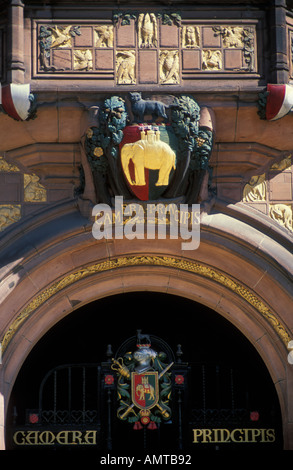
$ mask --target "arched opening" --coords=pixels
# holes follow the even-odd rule
[[[70,400],[72,409],[77,412],[79,407],[91,412],[107,405],[105,395],[100,395],[102,403],[98,403],[97,397],[102,381],[96,368],[93,372],[70,370],[71,392],[68,386],[69,365],[99,365],[107,360],[107,350],[110,343],[113,356],[124,341],[136,334],[137,329],[163,339],[173,351],[175,357],[180,343],[183,354],[181,360],[189,364],[184,399],[183,445],[186,450],[217,449],[222,446],[234,449],[244,448],[279,449],[283,446],[281,415],[276,390],[266,367],[256,350],[243,334],[227,320],[208,307],[183,297],[155,292],[144,292],[140,291],[109,296],[80,307],[60,321],[46,333],[33,349],[22,366],[13,388],[8,409],[6,443],[7,449],[41,447],[44,441],[62,430],[95,429],[95,419],[94,414],[88,413],[88,422],[80,422],[77,414],[71,414],[71,421],[66,421],[63,414]],[[168,450],[178,445],[178,417],[177,402],[173,404],[173,418],[150,432],[138,432],[128,423],[119,421],[116,415],[118,403],[115,389],[111,396],[111,429],[112,449],[117,450],[136,448]],[[57,416],[56,411],[60,411],[57,421],[48,419],[45,427],[31,418],[40,408],[40,391],[47,416]],[[102,417],[100,439],[89,438],[88,444],[96,444],[95,448],[106,449],[107,443],[105,428],[110,423]],[[71,449],[64,432],[56,447]],[[40,431],[45,429],[47,433],[39,441]],[[49,378],[47,383],[40,387],[47,373]],[[25,430],[32,431],[29,438],[25,437]],[[18,429],[23,433],[13,439]],[[38,435],[32,432],[40,430]]]

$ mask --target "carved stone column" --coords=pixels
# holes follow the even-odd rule
[[[11,0],[9,11],[8,34],[7,78],[7,81],[11,83],[24,83],[24,73],[25,69],[24,64],[24,3],[20,0]]]
[[[272,53],[271,56],[271,79],[272,83],[280,84],[284,84],[288,82],[289,70],[287,60],[287,41],[286,18],[286,0],[274,0],[271,9],[271,48]]]

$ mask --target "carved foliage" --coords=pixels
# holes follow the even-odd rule
[[[42,70],[46,71],[50,71],[63,70],[63,68],[58,68],[52,64],[52,57],[51,53],[52,49],[67,48],[72,47],[72,38],[76,36],[81,34],[80,30],[80,26],[67,25],[65,26],[59,25],[55,25],[49,26],[41,25],[39,29],[39,34],[40,66]],[[72,67],[66,67],[69,69]]]
[[[214,26],[213,29],[216,36],[218,35],[222,36],[223,48],[234,49],[238,49],[242,51],[243,57],[243,64],[240,70],[252,72],[255,68],[255,55],[254,32],[251,27],[233,26]]]

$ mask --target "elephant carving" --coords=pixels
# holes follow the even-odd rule
[[[175,153],[168,144],[160,140],[142,139],[133,143],[126,144],[122,147],[121,154],[121,162],[126,178],[131,185],[143,186],[146,184],[145,177],[145,168],[153,170],[159,170],[158,179],[155,186],[167,186],[169,183],[169,176],[172,168],[176,169],[176,157]],[[134,167],[135,180],[133,181],[130,176],[129,165],[130,160],[132,160]]]

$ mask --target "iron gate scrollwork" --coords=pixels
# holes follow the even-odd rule
[[[233,447],[235,441],[248,443],[263,442],[274,445],[275,439],[275,423],[268,414],[259,416],[259,411],[254,409],[247,380],[240,372],[230,367],[208,363],[183,362],[181,346],[177,345],[176,353],[163,339],[153,335],[143,335],[139,329],[136,335],[129,338],[120,345],[113,355],[112,345],[108,345],[104,362],[67,364],[54,367],[44,377],[39,387],[38,406],[33,409],[26,409],[26,422],[23,426],[15,425],[13,429],[13,447],[34,446],[49,446],[56,448],[90,448],[102,451],[124,449],[129,445],[136,449],[152,451],[169,448],[175,451],[189,451],[195,447],[218,447],[219,443]]]

